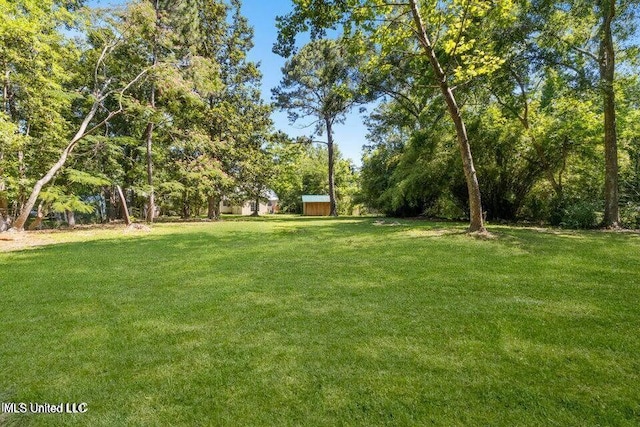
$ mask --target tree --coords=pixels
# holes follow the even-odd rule
[[[304,136],[293,139],[281,134],[276,134],[269,144],[269,148],[274,166],[274,178],[271,185],[272,190],[276,193],[279,199],[279,207],[282,212],[291,213],[302,213],[302,195],[309,194],[321,194],[328,193],[327,167],[328,157],[328,151],[325,144],[314,144]],[[354,171],[350,161],[343,159],[338,147],[334,147],[335,179],[336,198],[338,202],[339,209],[338,213],[348,214],[354,199],[357,185]]]
[[[68,133],[73,128],[76,117],[82,117],[75,130],[68,139],[54,164],[48,167],[45,172],[34,184],[28,198],[24,203],[14,224],[15,229],[23,230],[28,217],[36,202],[43,187],[51,181],[64,165],[79,141],[106,123],[124,110],[123,99],[126,91],[143,77],[147,70],[143,70],[130,79],[123,79],[119,76],[109,75],[109,68],[107,62],[113,52],[129,36],[125,29],[120,28],[111,33],[111,37],[103,41],[102,45],[86,52],[85,57],[79,63],[89,68],[80,69],[92,77],[91,89],[87,89],[86,82],[80,79],[74,83],[82,82],[80,89],[67,86],[70,77],[59,68],[62,64],[54,62],[49,63],[47,69],[57,70],[59,74],[50,74],[45,77],[47,71],[43,70],[31,74],[29,67],[21,77],[25,78],[23,89],[31,82],[37,84],[40,78],[50,79],[50,84],[55,87],[57,95],[65,99],[64,91],[67,90],[66,98],[71,99],[76,98],[76,105],[58,105],[69,109],[70,120],[60,116],[54,120],[45,121],[42,125],[42,132],[57,132]],[[30,111],[29,102],[12,101],[17,109],[24,108],[26,122],[38,124],[39,117],[33,115],[34,111]],[[50,26],[47,31],[57,35],[57,21],[44,21]],[[116,109],[106,110],[105,105],[109,99],[115,99]],[[53,55],[49,61],[68,61],[70,57]],[[20,70],[18,64],[4,63],[11,70]],[[54,37],[58,44],[65,45],[64,38],[59,35]],[[55,17],[53,3],[46,3]],[[32,13],[29,17],[44,17],[37,14],[33,14],[33,10],[26,9]],[[30,127],[25,128],[25,137],[30,133]],[[21,14],[17,11],[14,17],[20,18]],[[77,99],[77,92],[80,92],[82,97]],[[47,9],[41,9],[42,13]]]
[[[150,65],[157,58],[153,73],[135,93],[135,100],[127,105],[127,114],[119,118],[110,128],[113,137],[122,138],[126,159],[124,163],[127,193],[132,196],[133,212],[149,212],[151,194],[161,214],[197,215],[206,206],[208,218],[217,219],[220,199],[241,185],[237,166],[244,158],[243,150],[249,150],[251,137],[265,132],[272,125],[269,116],[271,109],[260,100],[259,84],[261,76],[256,64],[247,59],[247,52],[251,49],[253,32],[240,12],[241,4],[238,0],[202,2],[190,0],[182,2],[143,2],[140,6],[150,23],[143,31],[138,45],[127,53],[130,63]],[[130,143],[135,140],[144,142],[139,148]],[[155,106],[150,103],[152,93]],[[153,144],[149,150],[150,136]]]
[[[251,151],[245,151],[245,157],[240,166],[240,181],[242,185],[241,191],[245,197],[242,198],[245,200],[250,200],[254,202],[254,209],[253,216],[259,216],[260,201],[267,201],[271,191],[271,186],[274,176],[275,171],[273,157],[265,145],[259,144],[260,140],[255,141],[258,143]]]
[[[294,50],[296,33],[312,29],[312,36],[322,35],[326,29],[343,22],[343,32],[358,46],[378,45],[383,58],[394,52],[400,51],[406,54],[415,54],[418,47],[433,73],[434,83],[438,86],[446,105],[448,114],[454,125],[466,181],[470,208],[470,231],[484,231],[480,190],[462,111],[454,94],[456,84],[464,84],[477,76],[489,74],[500,65],[500,58],[495,58],[485,46],[491,42],[486,36],[492,26],[510,25],[514,4],[510,1],[487,2],[472,0],[458,0],[446,3],[436,2],[425,2],[431,11],[426,22],[416,0],[401,3],[366,0],[350,2],[324,0],[315,2],[294,1],[294,11],[278,20],[279,38],[276,50],[286,56]],[[438,46],[432,42],[437,39]]]
[[[540,44],[545,57],[554,64],[567,68],[579,78],[585,80],[596,74],[595,80],[601,95],[604,131],[604,158],[605,162],[604,205],[603,225],[607,227],[620,227],[619,196],[618,135],[616,120],[616,56],[628,52],[633,56],[635,51],[628,40],[633,38],[637,26],[635,18],[639,4],[636,0],[599,0],[592,2],[577,0],[562,2],[550,2],[543,0],[534,3],[538,18],[545,23],[541,31]]]
[[[290,120],[295,123],[300,117],[315,117],[315,133],[320,136],[326,131],[328,158],[328,178],[331,216],[337,216],[335,181],[335,152],[333,136],[333,128],[335,124],[343,122],[347,112],[363,99],[358,86],[359,81],[354,64],[349,59],[344,48],[336,41],[322,39],[307,44],[295,56],[288,60],[282,70],[284,75],[279,87],[272,90],[277,107],[288,111]]]
[[[12,2],[4,0],[0,2],[0,12],[3,18],[0,24],[0,73],[2,80],[2,102],[0,110],[0,132],[2,139],[0,146],[0,228],[4,229],[24,208],[27,187],[30,183],[31,171],[41,172],[43,164],[50,159],[49,154],[52,148],[62,145],[60,134],[65,132],[68,121],[65,113],[71,109],[72,99],[64,89],[75,74],[79,51],[76,45],[63,37],[57,29],[61,26],[77,27],[79,16],[76,2],[65,4],[59,1],[32,1]],[[42,156],[35,164],[27,165],[30,149],[38,147]]]

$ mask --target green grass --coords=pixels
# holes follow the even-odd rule
[[[402,221],[396,226],[374,225],[375,219],[333,219],[276,218],[267,220],[155,225],[152,233],[97,232],[78,241],[0,254],[0,402],[88,402],[88,413],[73,415],[0,415],[0,424],[31,425],[430,425],[640,425],[640,236],[631,233],[565,232],[491,226],[495,239],[481,240],[463,234],[464,225]]]

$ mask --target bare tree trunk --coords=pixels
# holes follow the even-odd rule
[[[26,182],[26,168],[24,162],[24,151],[19,149],[17,153],[18,165],[18,175],[19,179],[18,190],[18,195],[17,200],[20,213],[24,208],[26,198],[25,189],[24,183]],[[30,131],[27,130],[27,137]],[[26,127],[29,129],[29,126]]]
[[[255,203],[254,207],[254,211],[252,214],[252,216],[258,217],[259,215],[259,196],[256,196],[254,203]]]
[[[72,210],[67,210],[65,211],[67,223],[70,228],[75,228],[76,224],[75,216],[75,212]]]
[[[0,232],[6,231],[9,227],[10,223],[8,208],[8,199],[6,193],[6,185],[4,179],[4,171],[0,169]],[[4,153],[0,150],[0,165],[3,159]]]
[[[155,212],[155,194],[153,186],[153,161],[152,154],[154,123],[150,121],[147,125],[146,134],[146,149],[147,171],[147,183],[149,187],[148,203],[146,215],[146,221],[149,223],[153,223]],[[154,6],[156,18],[156,31],[159,31],[160,25],[160,11],[159,0],[154,0]],[[155,111],[156,105],[155,99],[156,95],[156,88],[153,82],[151,86],[150,103],[151,109]],[[156,37],[154,41],[152,56],[152,64],[155,68],[158,62],[157,46],[158,42]]]
[[[191,216],[191,207],[189,203],[189,196],[187,191],[186,190],[183,192],[182,209],[182,218],[185,219],[189,219]]]
[[[86,135],[87,127],[95,115],[100,104],[100,100],[95,100],[90,111],[85,117],[74,137],[70,141],[58,160],[41,179],[36,182],[30,196],[22,209],[20,214],[16,220],[14,226],[17,230],[22,231],[27,220],[30,212],[33,208],[43,186],[50,182],[58,171],[62,168],[70,154],[78,142]]]
[[[336,200],[335,185],[335,173],[334,146],[332,130],[332,124],[330,118],[325,117],[325,122],[327,134],[328,165],[329,194],[330,200],[330,216],[338,217]]]
[[[469,198],[470,214],[470,232],[481,232],[485,231],[482,208],[480,190],[466,129],[461,113],[453,93],[447,82],[447,78],[434,51],[430,40],[427,34],[416,0],[409,0],[413,17],[418,34],[418,38],[427,55],[447,105],[449,114],[454,123],[455,127],[465,175]]]
[[[153,186],[153,170],[152,147],[152,140],[153,136],[154,124],[150,122],[147,126],[146,146],[147,168],[147,184],[149,185],[149,189],[148,202],[146,214],[146,220],[148,223],[152,223],[154,218],[155,210],[155,198]],[[154,104],[153,100],[152,104]]]
[[[117,212],[116,210],[117,206],[117,202],[116,191],[113,191],[114,188],[104,187],[104,193],[107,204],[106,210],[107,222],[109,222],[116,219]]]
[[[125,225],[128,226],[131,224],[131,221],[128,210],[128,206],[125,198],[121,188],[118,184],[117,186],[117,190],[120,200],[122,208],[122,210],[125,222]]]
[[[599,67],[601,84],[603,93],[604,113],[604,137],[605,159],[605,208],[603,222],[603,226],[616,228],[620,226],[618,180],[618,160],[616,127],[614,82],[615,66],[615,59],[612,29],[612,22],[615,16],[615,0],[600,0],[600,6],[603,17],[602,32],[602,37],[600,45],[600,62]]]
[[[220,203],[218,198],[214,196],[208,196],[208,213],[207,215],[208,219],[215,220],[219,219],[219,205]]]
[[[6,192],[6,185],[4,175],[4,170],[0,168],[0,232],[6,231],[10,225],[10,218],[8,209],[9,205],[8,198]],[[3,60],[3,67],[5,70],[3,85],[2,100],[2,111],[10,115],[9,96],[9,81],[10,73],[5,62]],[[4,158],[4,150],[0,146],[0,166]]]

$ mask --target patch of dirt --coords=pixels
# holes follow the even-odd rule
[[[439,237],[449,235],[457,235],[465,233],[459,230],[453,229],[410,229],[404,233],[404,234],[410,237]]]
[[[485,230],[480,231],[468,232],[469,236],[479,239],[486,240],[491,240],[496,238],[497,236],[490,232],[485,229]]]
[[[378,220],[374,222],[373,221],[372,225],[377,226],[400,226],[405,225],[396,221],[392,222],[387,222],[383,220]]]
[[[135,232],[150,232],[152,231],[151,227],[148,226],[144,224],[134,223],[131,224],[125,228],[124,232],[126,233]]]
[[[125,228],[122,223],[112,223],[110,224],[84,225],[77,226],[73,229],[66,228],[28,231],[17,231],[13,229],[0,233],[0,252],[8,252],[55,244],[85,240],[90,240],[95,237],[100,235],[111,236],[117,236],[118,232],[127,233],[146,233],[151,232],[151,228],[143,224],[133,224]]]
[[[55,243],[55,240],[50,237],[37,232],[20,232],[12,230],[6,232],[0,233],[0,252],[6,252],[24,249],[27,248],[41,246]]]

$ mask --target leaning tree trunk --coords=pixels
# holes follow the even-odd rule
[[[327,135],[328,164],[329,195],[330,199],[330,216],[338,217],[336,200],[335,185],[335,174],[334,147],[332,131],[332,124],[330,118],[326,117],[325,120]]]
[[[418,38],[427,55],[447,105],[448,112],[455,126],[469,196],[470,216],[469,232],[481,232],[485,231],[483,220],[481,197],[478,181],[465,125],[459,108],[451,88],[447,82],[447,78],[435,53],[432,45],[427,33],[417,5],[416,0],[409,0],[412,14],[418,33]]]
[[[122,210],[126,226],[129,226],[131,223],[130,215],[129,215],[127,202],[125,197],[120,186],[118,184],[116,187],[121,202]]]
[[[603,17],[602,32],[602,39],[600,45],[600,62],[599,66],[600,76],[600,82],[602,87],[604,110],[604,138],[605,160],[605,207],[603,225],[607,227],[620,227],[618,183],[618,161],[616,128],[615,105],[614,77],[615,71],[615,58],[612,31],[612,22],[615,16],[615,0],[600,0],[600,6]]]
[[[38,206],[37,211],[36,217],[34,221],[32,221],[28,228],[30,231],[39,229],[41,228],[44,217],[44,203],[41,201]]]
[[[14,228],[20,231],[24,230],[24,227],[30,212],[32,210],[43,187],[52,180],[56,173],[62,168],[70,154],[76,145],[85,135],[88,126],[98,110],[101,100],[95,100],[90,111],[84,119],[75,135],[68,144],[57,161],[42,178],[35,183],[30,196],[26,202],[14,224]]]

